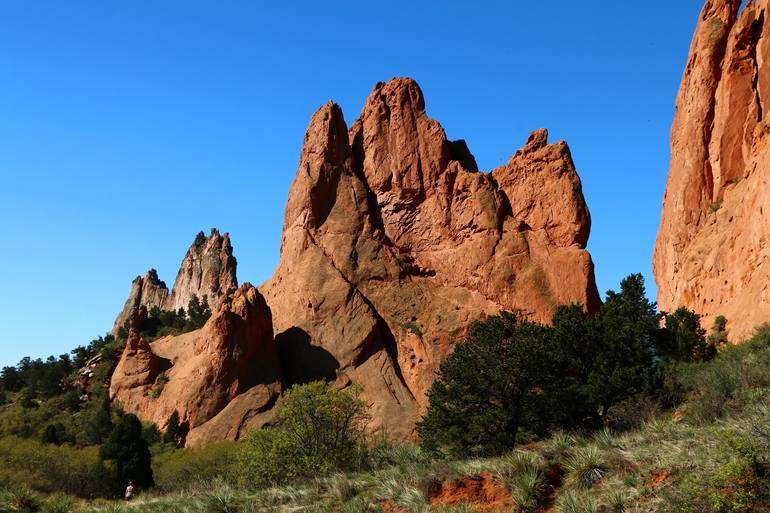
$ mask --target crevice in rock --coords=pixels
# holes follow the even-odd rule
[[[761,123],[763,120],[763,109],[758,85],[759,79],[759,75],[757,49],[758,45],[763,33],[764,23],[764,11],[761,11],[758,18],[753,22],[751,28],[752,32],[751,51],[751,58],[753,66],[752,87],[754,94],[754,99],[757,109],[757,123]]]

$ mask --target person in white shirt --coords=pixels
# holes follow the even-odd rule
[[[133,481],[129,482],[129,483],[125,493],[125,500],[130,502],[133,498],[135,493],[135,489]]]

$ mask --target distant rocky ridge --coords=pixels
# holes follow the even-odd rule
[[[671,161],[660,227],[655,249],[654,266],[660,309],[669,311],[683,305],[705,316],[704,322],[709,327],[717,315],[726,315],[732,341],[737,342],[748,336],[756,326],[770,319],[770,217],[763,211],[770,206],[770,155],[768,151],[770,96],[770,0],[750,0],[741,11],[741,0],[708,0],[700,15],[676,104],[677,110],[671,134]]]
[[[259,291],[246,285],[234,293],[226,293],[235,283],[235,262],[227,236],[190,247],[171,295],[153,272],[135,280],[130,298],[117,322],[154,305],[183,305],[183,298],[202,291],[223,299],[203,329],[147,344],[133,331],[112,381],[111,397],[126,410],[164,426],[174,408],[191,431],[186,440],[190,446],[221,438],[237,438],[247,429],[269,421],[271,406],[281,388],[317,379],[336,380],[338,387],[358,385],[371,408],[373,429],[383,429],[392,439],[409,439],[426,405],[426,393],[439,366],[472,321],[503,310],[517,310],[533,320],[548,322],[558,304],[579,303],[592,312],[600,306],[591,258],[585,249],[590,231],[590,217],[568,147],[564,142],[549,144],[546,130],[536,131],[506,165],[483,174],[464,141],[449,141],[440,125],[426,115],[422,90],[411,79],[395,79],[375,86],[358,120],[348,128],[339,105],[329,102],[312,116],[286,207],[279,266]],[[157,393],[160,371],[170,380]]]
[[[131,316],[134,309],[145,307],[148,311],[155,307],[165,310],[176,311],[180,308],[187,309],[190,300],[195,294],[200,300],[206,299],[211,307],[215,307],[220,299],[230,290],[236,289],[238,285],[236,274],[237,261],[234,257],[229,234],[221,235],[217,229],[213,229],[207,238],[203,232],[199,232],[183,259],[171,292],[163,281],[159,279],[155,269],[151,269],[143,276],[138,276],[133,280],[128,298],[123,309],[115,320],[112,332],[115,335]]]

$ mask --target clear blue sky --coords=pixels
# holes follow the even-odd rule
[[[40,357],[65,352],[109,330],[126,297],[132,278],[154,266],[170,287],[184,252],[198,231],[217,227],[232,234],[240,281],[264,282],[277,263],[284,202],[295,171],[305,127],[315,109],[331,98],[340,104],[351,124],[375,82],[410,75],[422,85],[429,114],[442,123],[449,137],[466,139],[481,168],[488,170],[507,161],[534,128],[548,127],[552,138],[569,141],[593,218],[590,247],[601,292],[616,285],[627,273],[643,272],[654,297],[651,261],[669,157],[668,141],[675,97],[702,0],[623,2],[556,0],[548,2],[415,2],[307,2],[106,0],[3,0],[0,9],[0,366],[14,363],[25,355]]]

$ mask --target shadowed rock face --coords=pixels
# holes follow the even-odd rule
[[[260,427],[272,418],[270,411],[281,389],[281,370],[273,334],[270,310],[258,290],[248,283],[223,298],[203,328],[178,336],[163,337],[150,344],[140,338],[136,329],[132,327],[127,345],[111,380],[110,399],[127,412],[136,414],[144,420],[154,422],[163,430],[175,409],[188,433],[186,443],[193,446],[216,440],[239,438],[247,429]],[[161,371],[168,382],[161,385]]]
[[[158,307],[163,310],[177,310],[181,308],[187,309],[190,300],[194,294],[201,300],[206,298],[213,309],[219,301],[228,291],[237,289],[236,264],[228,232],[221,236],[218,230],[212,229],[208,238],[200,231],[184,257],[171,292],[163,281],[159,281],[156,270],[152,269],[142,277],[138,277],[132,282],[131,291],[123,309],[116,319],[112,333],[117,334],[118,329],[123,326],[135,308],[145,307],[148,311],[154,307]]]
[[[358,120],[348,129],[339,106],[329,102],[315,113],[308,127],[298,169],[286,206],[280,262],[272,278],[261,289],[273,311],[274,328],[283,361],[296,362],[291,373],[295,382],[304,375],[323,376],[362,385],[364,396],[372,406],[373,428],[384,428],[393,438],[409,438],[426,401],[425,395],[439,365],[472,321],[504,309],[521,311],[531,319],[547,322],[558,304],[580,303],[593,312],[599,304],[590,256],[585,249],[590,229],[590,219],[567,143],[548,144],[546,130],[537,131],[506,165],[487,173],[477,172],[475,160],[463,141],[448,141],[441,125],[427,116],[421,89],[410,79],[397,79],[375,86]]]
[[[654,265],[660,309],[669,311],[683,305],[704,315],[707,327],[718,314],[727,316],[733,342],[750,334],[754,327],[770,318],[770,217],[763,212],[770,202],[767,112],[770,107],[770,36],[769,0],[751,1],[739,14],[740,0],[708,0],[699,18],[677,102],[671,138],[672,155],[660,228],[655,248]]]

